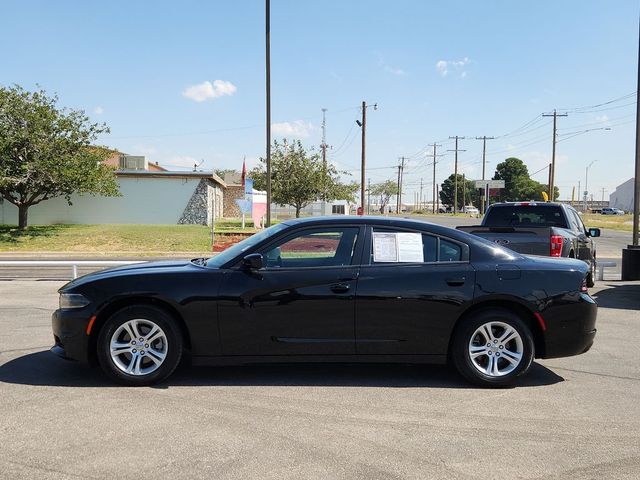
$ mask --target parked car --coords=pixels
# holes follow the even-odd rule
[[[479,209],[473,206],[466,206],[464,207],[463,208],[463,213],[474,215],[479,215]]]
[[[484,386],[505,386],[528,371],[534,358],[560,357],[585,353],[594,342],[597,305],[586,292],[587,264],[577,260],[526,257],[474,235],[416,220],[376,217],[339,217],[290,220],[273,226],[208,259],[143,263],[97,272],[75,279],[60,289],[60,308],[53,313],[54,354],[91,364],[98,363],[111,379],[129,385],[146,385],[166,379],[186,355],[196,365],[218,365],[285,362],[351,362],[453,363],[466,379]]]
[[[606,207],[601,210],[601,214],[604,215],[624,215],[625,213],[624,211],[616,208],[610,207]]]
[[[589,266],[588,287],[594,286],[596,265],[596,247],[592,239],[600,236],[600,228],[585,228],[580,216],[573,207],[565,204],[546,202],[506,202],[490,205],[480,226],[460,226],[458,229],[484,238],[523,254],[575,258],[582,260]]]

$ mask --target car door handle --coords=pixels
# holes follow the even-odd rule
[[[350,285],[346,283],[337,283],[330,286],[330,290],[335,293],[344,293],[350,290]]]
[[[449,286],[460,286],[464,285],[465,281],[465,278],[463,277],[461,278],[455,278],[447,279],[446,282]]]

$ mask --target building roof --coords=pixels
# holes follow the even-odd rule
[[[225,188],[228,186],[221,178],[211,171],[160,171],[138,170],[116,170],[115,173],[117,177],[129,177],[150,178],[154,177],[159,178],[173,177],[184,178],[199,178],[204,179],[206,178],[211,179]]]

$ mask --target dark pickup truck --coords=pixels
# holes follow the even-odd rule
[[[596,262],[596,249],[592,237],[600,237],[600,228],[586,228],[576,210],[569,205],[547,202],[508,202],[493,204],[488,209],[480,226],[459,226],[458,229],[481,237],[523,254],[544,256],[577,258],[589,264],[591,272],[587,278],[588,287],[594,286]]]

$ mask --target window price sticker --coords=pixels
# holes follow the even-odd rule
[[[397,232],[398,233],[377,232],[373,232],[373,250],[374,262],[381,263],[396,263],[403,262],[420,263],[424,261],[423,251],[422,236],[420,233]]]

